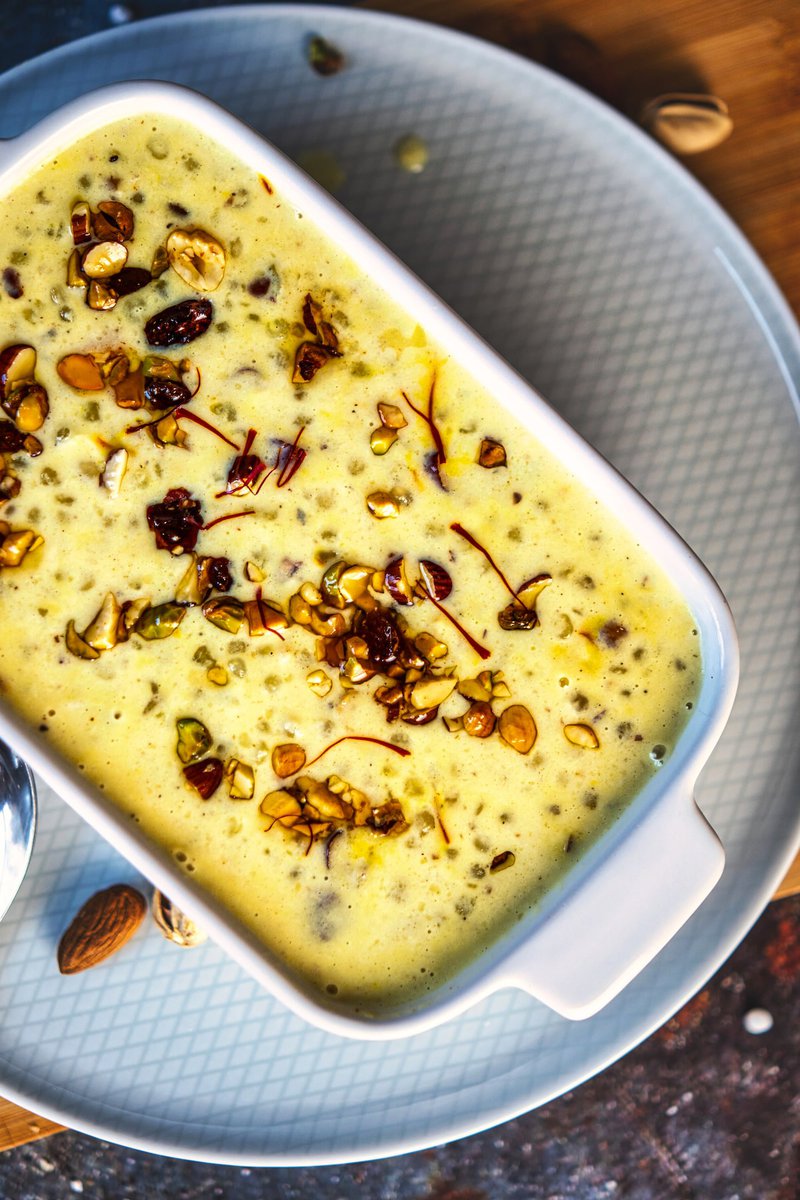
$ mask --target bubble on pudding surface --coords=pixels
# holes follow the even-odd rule
[[[667,747],[661,744],[656,744],[651,750],[649,756],[654,765],[658,767],[663,766],[664,761],[667,753]]]

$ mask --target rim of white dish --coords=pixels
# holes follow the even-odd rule
[[[50,1103],[25,1090],[3,1082],[3,1094],[23,1105],[33,1104],[42,1115],[86,1133],[142,1150],[205,1162],[244,1165],[331,1165],[407,1153],[480,1132],[541,1105],[588,1080],[642,1042],[700,988],[736,947],[767,904],[800,845],[800,811],[794,829],[788,828],[784,852],[775,856],[759,887],[753,889],[727,934],[705,955],[702,966],[697,967],[618,1043],[605,1047],[595,1060],[553,1089],[538,1092],[534,1086],[523,1102],[509,1102],[482,1113],[478,1119],[443,1122],[423,1136],[411,1135],[388,1141],[387,1145],[353,1144],[343,1151],[264,1153],[244,1151],[206,1151],[201,1144],[186,1146],[185,1139],[169,1140],[170,1125],[185,1129],[187,1123],[151,1119],[167,1136],[131,1134]],[[794,375],[800,380],[800,333],[788,304],[767,269],[741,231],[691,174],[624,117],[590,94],[543,67],[465,33],[396,15],[310,5],[277,4],[245,6],[168,14],[95,34],[60,47],[5,72],[4,82],[45,61],[54,64],[97,43],[129,38],[132,32],[192,22],[212,23],[223,13],[226,21],[300,20],[308,32],[326,32],[357,17],[359,23],[395,27],[441,43],[447,49],[466,47],[471,53],[521,75],[526,83],[542,74],[600,120],[625,133],[660,172],[669,174],[682,193],[680,200],[694,203],[733,245],[770,305],[794,361]],[[774,339],[774,326],[763,329],[797,410],[798,405],[792,370]],[[198,1135],[220,1130],[197,1123]],[[120,1111],[104,1104],[105,1113]],[[77,1105],[85,1098],[75,1093]]]

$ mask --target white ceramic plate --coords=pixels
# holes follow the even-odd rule
[[[132,869],[43,787],[39,835],[29,876],[0,929],[0,1091],[56,1119],[103,1137],[166,1153],[215,1161],[275,1164],[347,1161],[432,1145],[494,1124],[555,1096],[630,1049],[703,983],[755,919],[792,855],[798,837],[797,671],[800,522],[800,441],[793,381],[800,379],[800,338],[775,288],[738,233],[686,174],[627,124],[561,80],[498,50],[440,30],[361,12],[275,6],[189,13],[136,25],[65,47],[0,79],[0,133],[11,136],[74,95],[120,78],[155,77],[187,83],[222,103],[295,157],[321,150],[334,155],[347,176],[338,196],[481,332],[662,510],[713,570],[732,604],[742,642],[742,683],[731,723],[701,780],[697,797],[725,842],[729,862],[722,882],[685,929],[617,1000],[588,1022],[566,1022],[520,992],[502,992],[437,1030],[388,1045],[353,1042],[311,1029],[266,995],[213,945],[183,954],[151,932],[101,969],[65,981],[56,973],[54,950],[66,917],[96,886],[133,877]],[[322,32],[346,50],[348,68],[325,80],[309,71],[303,52],[310,32]],[[403,175],[393,163],[392,144],[412,130],[430,142],[432,162],[422,176]]]

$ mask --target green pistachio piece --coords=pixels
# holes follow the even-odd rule
[[[133,630],[147,640],[163,639],[172,635],[176,630],[185,616],[186,609],[178,603],[168,602],[163,604],[145,609],[136,622]]]
[[[239,601],[231,597],[214,598],[202,605],[202,611],[205,618],[214,625],[231,634],[236,634],[244,621],[245,613],[244,605]]]
[[[178,737],[177,746],[177,754],[182,763],[188,764],[201,758],[210,748],[212,744],[212,739],[208,730],[200,721],[193,717],[185,717],[177,720],[176,725]]]

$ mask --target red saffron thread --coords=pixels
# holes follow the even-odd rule
[[[265,610],[268,610],[268,607],[262,598],[262,587],[258,586],[255,593],[255,598],[260,618],[264,626],[266,631],[272,633],[282,641],[286,641],[283,635],[277,630],[268,625],[264,617]]]
[[[202,530],[207,530],[220,523],[241,517],[254,514],[256,510],[244,510],[220,516],[202,526]]]
[[[215,498],[221,498],[230,495],[240,496],[247,490],[254,494],[258,494],[259,489],[254,489],[252,485],[256,482],[266,468],[266,464],[255,455],[256,461],[254,465],[244,476],[236,477],[235,473],[238,467],[250,455],[250,451],[257,435],[257,431],[251,428],[248,432],[244,447],[240,455],[233,461],[224,490],[215,494]]]
[[[306,450],[297,447],[306,426],[301,426],[293,442],[290,446],[276,483],[277,488],[282,488],[288,484],[302,464],[307,454]],[[280,447],[275,466],[278,467],[283,447]]]
[[[176,413],[177,409],[174,408],[163,412],[156,418],[150,421],[126,427],[125,432],[132,434],[159,424],[163,420]]]
[[[185,418],[193,422],[209,431],[226,443],[238,452],[239,448],[237,444],[230,439],[219,430],[215,426],[184,408],[179,407],[172,410],[176,418]]]
[[[455,522],[450,525],[451,529],[462,537],[481,553],[486,558],[490,565],[501,580],[514,599],[522,603],[517,592],[512,588],[503,572],[498,566],[489,551],[479,542],[459,523]]]
[[[405,392],[400,393],[413,412],[421,418],[429,426],[437,452],[439,465],[446,463],[447,457],[443,441],[433,416],[436,379],[436,374],[434,374],[431,385],[428,400],[428,414],[416,407]]]
[[[351,740],[368,742],[376,744],[393,751],[404,758],[412,753],[409,749],[398,746],[382,739],[369,736],[359,735],[346,735],[336,740],[327,746],[312,759],[305,763],[303,767],[309,767],[315,763],[336,746],[343,742]]]
[[[484,647],[473,638],[459,622],[432,594],[422,583],[421,585],[422,589],[434,605],[451,623],[462,635],[483,660],[488,659],[491,655],[491,651]]]

